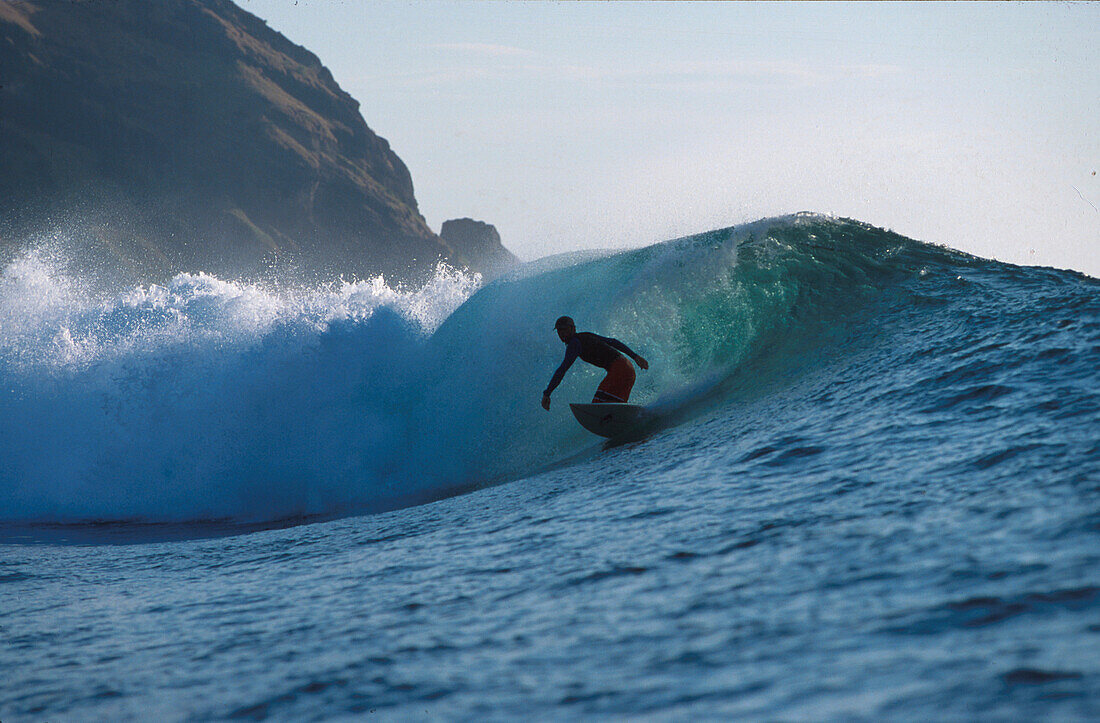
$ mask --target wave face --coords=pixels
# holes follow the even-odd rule
[[[818,394],[844,383],[858,359],[875,358],[858,381],[870,393],[858,405],[861,414],[887,416],[892,405],[941,400],[945,410],[999,392],[967,352],[999,350],[1029,363],[1082,366],[1083,382],[1061,398],[1089,416],[1097,401],[1089,389],[1100,343],[1100,283],[1075,273],[1004,265],[918,242],[857,222],[800,214],[707,233],[622,253],[565,255],[534,262],[479,289],[478,280],[444,268],[417,292],[391,288],[381,279],[317,289],[265,290],[200,274],[178,276],[166,287],[134,288],[111,297],[95,296],[42,255],[27,254],[4,269],[0,284],[0,518],[10,522],[205,521],[257,522],[388,509],[535,472],[594,445],[567,413],[567,401],[588,400],[600,377],[593,368],[575,364],[545,414],[537,402],[564,349],[551,328],[557,315],[571,314],[582,328],[619,338],[648,358],[652,369],[639,375],[632,401],[656,405],[669,426],[801,386]],[[890,374],[892,391],[907,364],[932,357],[943,377],[914,381],[908,392],[874,394],[876,374]]]

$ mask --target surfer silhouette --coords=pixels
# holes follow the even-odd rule
[[[559,385],[567,371],[578,357],[584,361],[606,370],[607,374],[599,386],[593,398],[592,403],[627,403],[636,377],[634,369],[622,354],[628,355],[643,371],[649,368],[648,362],[617,339],[604,337],[588,332],[577,332],[573,319],[565,315],[557,319],[554,327],[559,337],[566,346],[564,361],[555,372],[542,396],[542,407],[549,411],[551,393]]]

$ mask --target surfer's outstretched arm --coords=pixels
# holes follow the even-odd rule
[[[580,340],[575,337],[568,342],[564,359],[562,363],[555,372],[543,394],[542,406],[546,409],[549,409],[549,399],[552,392],[561,382],[565,374],[580,354],[581,348]]]
[[[614,338],[604,337],[604,340],[612,347],[624,353],[632,359],[644,370],[648,369],[648,362],[643,358],[634,352],[622,342]]]

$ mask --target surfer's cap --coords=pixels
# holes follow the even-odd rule
[[[554,327],[555,330],[566,328],[575,328],[575,324],[572,318],[568,316],[560,316],[556,321]]]

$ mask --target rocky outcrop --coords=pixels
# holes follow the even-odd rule
[[[444,221],[439,235],[449,247],[468,260],[472,267],[479,269],[488,277],[496,276],[518,263],[518,259],[502,245],[501,238],[497,230],[493,225],[467,218]]]
[[[481,269],[431,231],[418,210],[409,171],[389,145],[366,126],[355,100],[338,87],[318,58],[227,0],[0,1],[0,243],[7,251],[48,230],[81,248],[81,256],[145,282],[185,270],[204,270],[224,276],[313,278],[381,273],[416,279],[441,259]]]

